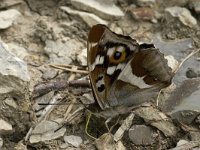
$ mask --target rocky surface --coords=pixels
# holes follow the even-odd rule
[[[2,11],[0,13],[0,29],[5,29],[11,27],[14,22],[21,14],[18,10],[12,9],[4,11]]]
[[[27,65],[25,62],[9,52],[6,48],[6,45],[1,42],[0,45],[0,63],[2,67],[1,66],[0,73],[0,93],[2,96],[9,93],[13,93],[13,95],[21,97],[26,97],[28,88],[28,84],[30,80],[30,78],[28,70]]]
[[[199,101],[200,95],[200,83],[199,79],[200,73],[200,52],[191,57],[177,70],[178,64],[193,51],[199,49],[200,45],[199,6],[199,0],[173,0],[169,2],[164,0],[140,0],[132,1],[117,0],[113,1],[105,0],[58,0],[0,0],[0,7],[0,89],[0,149],[28,150],[57,149],[77,150],[84,149],[97,150],[114,149],[118,150],[147,149],[198,149],[200,134],[200,105]],[[133,108],[131,113],[119,115],[123,109],[130,110],[125,108],[107,110],[102,113],[94,98],[86,80],[87,68],[87,37],[90,29],[94,24],[106,24],[111,30],[119,34],[129,35],[140,43],[152,43],[164,54],[175,74],[171,85],[161,91],[155,103],[145,104]],[[99,114],[105,114],[109,116],[114,113],[119,114],[114,118],[107,120]]]

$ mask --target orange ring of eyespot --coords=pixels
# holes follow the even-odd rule
[[[110,63],[117,64],[123,62],[126,58],[126,52],[124,48],[123,51],[122,50],[120,58],[116,60],[115,58],[114,60],[114,56],[117,51],[117,48],[115,48],[115,50],[111,56],[109,58]]]

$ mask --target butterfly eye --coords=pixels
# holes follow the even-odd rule
[[[116,64],[120,63],[124,61],[126,57],[126,52],[124,48],[125,47],[119,47],[115,48],[115,49],[113,53],[109,58],[110,63],[112,63]]]

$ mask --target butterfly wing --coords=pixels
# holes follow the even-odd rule
[[[124,36],[116,34],[109,30],[106,26],[102,25],[98,24],[100,25],[93,26],[89,33],[87,46],[88,52],[88,60],[89,74],[94,95],[98,102],[101,108],[104,109],[110,107],[108,96],[110,95],[110,89],[112,85],[118,77],[121,72],[129,61],[130,61],[133,56],[138,50],[139,46],[137,42],[129,37],[130,36]]]
[[[155,99],[161,89],[170,85],[173,77],[173,74],[171,68],[167,65],[167,61],[162,53],[152,45],[148,45],[148,47],[144,46],[145,45],[140,45],[139,50],[129,62],[128,62],[126,66],[123,70],[119,75],[116,81],[112,86],[110,92],[111,90],[111,92],[108,98],[111,106],[122,105],[130,106],[139,104]]]
[[[153,45],[139,45],[136,40],[132,39],[128,36],[119,35],[109,30],[106,26],[102,25],[97,25],[92,27],[91,31],[89,33],[87,46],[88,52],[88,60],[89,74],[94,95],[102,109],[107,108],[111,106],[124,105],[128,106],[141,103],[151,98],[155,97],[159,90],[167,86],[171,83],[172,76],[171,69],[167,66],[167,62],[164,58],[164,54],[160,53],[158,49],[155,49]]]

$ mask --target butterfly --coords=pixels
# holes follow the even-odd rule
[[[105,25],[97,24],[91,28],[88,37],[87,45],[87,49],[89,76],[93,93],[95,98],[100,106],[102,110],[116,106],[124,105],[125,106],[131,106],[136,105],[155,99],[158,94],[160,90],[170,85],[172,79],[174,75],[171,68],[168,66],[167,61],[162,53],[152,44],[140,44],[134,39],[129,36],[120,35],[113,32],[107,27]]]

